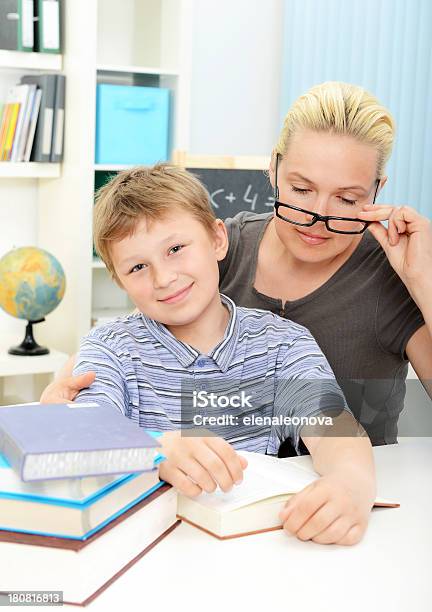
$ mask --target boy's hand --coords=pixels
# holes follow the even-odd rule
[[[210,493],[215,491],[217,485],[225,492],[229,491],[234,484],[239,484],[243,478],[243,471],[247,466],[247,460],[236,453],[232,446],[220,437],[189,437],[182,435],[180,431],[167,432],[159,439],[162,443],[162,453],[167,457],[160,465],[159,472],[161,479],[167,481],[181,493],[191,497],[197,496],[203,491]]]
[[[360,541],[366,529],[370,512],[374,501],[374,488],[372,483],[358,483],[352,474],[333,473],[322,477],[308,486],[289,500],[280,515],[285,530],[302,540],[312,540],[317,543],[326,544],[353,545]]]
[[[51,404],[72,402],[81,390],[90,386],[94,381],[96,376],[95,372],[87,372],[81,375],[68,377],[62,379],[56,380],[48,385],[43,392],[39,402],[45,404]]]

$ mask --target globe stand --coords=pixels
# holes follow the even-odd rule
[[[23,341],[19,346],[11,347],[8,351],[9,354],[16,355],[27,356],[44,355],[49,353],[49,349],[45,347],[40,346],[35,340],[33,334],[33,325],[44,321],[46,319],[43,318],[35,321],[28,321],[25,332],[25,337]]]

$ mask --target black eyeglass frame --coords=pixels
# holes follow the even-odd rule
[[[279,190],[277,182],[278,170],[278,164],[280,153],[276,154],[275,174],[274,207],[276,216],[286,222],[299,226],[306,227],[310,227],[319,221],[324,222],[327,230],[330,232],[341,234],[362,234],[367,228],[370,222],[355,218],[350,218],[334,216],[324,216],[298,207],[290,204],[284,203],[279,201]],[[279,207],[284,207],[304,213],[312,215],[312,221],[308,223],[300,223],[284,218],[279,212]],[[336,230],[329,227],[329,220],[350,221],[358,221],[364,224],[363,228],[358,231],[350,231]],[[380,182],[380,179],[376,179],[376,186],[372,204],[375,204],[376,199]]]

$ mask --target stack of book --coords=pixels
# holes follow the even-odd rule
[[[0,555],[9,562],[1,569],[0,592],[30,590],[63,591],[63,602],[86,605],[180,523],[176,517],[177,497],[174,489],[159,479],[158,464],[161,459],[157,440],[113,409],[75,405],[38,405],[9,407],[0,409]]]
[[[240,450],[248,463],[242,484],[228,492],[203,493],[194,500],[179,494],[158,478],[158,464],[161,459],[157,440],[113,409],[72,404],[68,405],[37,405],[0,408],[0,476],[0,555],[8,564],[3,564],[0,577],[0,592],[25,591],[63,591],[63,602],[86,605],[177,526],[181,519],[220,539],[239,537],[282,528],[280,513],[287,500],[319,477],[310,466]],[[398,503],[376,498],[374,506],[398,507]]]
[[[63,156],[64,111],[65,101],[65,76],[60,74],[25,75],[21,79],[21,83],[9,89],[6,99],[0,110],[0,161],[23,162],[35,161],[40,162],[60,162]]]

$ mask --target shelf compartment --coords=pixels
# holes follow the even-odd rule
[[[0,50],[0,68],[14,70],[25,70],[48,71],[46,70],[58,71],[62,71],[62,55],[58,54],[27,52],[4,50]]]
[[[38,178],[59,178],[61,175],[61,164],[56,163],[20,162],[0,162],[0,178],[29,178],[33,179]]]
[[[97,69],[98,72],[118,73],[135,74],[143,74],[163,76],[177,76],[179,75],[178,71],[174,70],[167,69],[155,67],[133,66],[99,65],[98,64]]]

